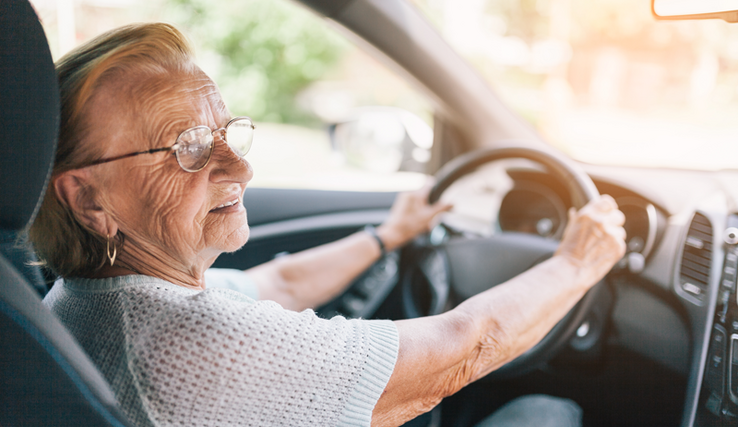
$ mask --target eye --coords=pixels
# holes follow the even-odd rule
[[[200,154],[205,151],[208,145],[207,143],[197,143],[191,144],[183,145],[180,150],[182,154],[192,155],[193,154]]]

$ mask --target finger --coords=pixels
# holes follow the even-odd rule
[[[612,225],[620,226],[624,225],[626,218],[624,214],[619,210],[614,210],[607,213],[604,218],[604,221]]]
[[[589,211],[602,212],[611,210],[617,208],[617,204],[611,196],[607,195],[601,195],[594,198],[587,203],[581,210],[584,211]]]
[[[617,207],[617,203],[613,197],[607,194],[601,194],[599,198],[600,201],[616,208]]]
[[[428,177],[421,188],[418,191],[419,194],[423,194],[427,197],[430,193],[435,184],[435,179],[432,177]]]
[[[599,207],[601,212],[605,212],[616,211],[618,210],[618,206],[616,201],[612,197],[608,195],[602,195],[600,199]]]
[[[439,200],[431,206],[433,210],[434,214],[434,215],[442,212],[446,212],[452,209],[454,205],[452,203],[441,201]]]
[[[616,243],[617,242],[620,252],[624,254],[627,248],[627,246],[625,240],[627,236],[626,237],[626,232],[623,228],[619,228],[614,230],[613,231],[612,229],[611,234],[618,238],[617,239]]]
[[[612,198],[606,195],[603,195],[591,200],[582,210],[590,211],[595,212],[605,212],[613,209],[616,205],[612,199]]]
[[[625,240],[627,237],[627,233],[625,229],[621,227],[620,226],[617,230],[617,235],[619,238],[619,240],[625,241]]]
[[[627,251],[627,244],[624,237],[625,231],[621,231],[611,230],[610,235],[611,239],[607,247],[611,250],[615,249],[617,254],[622,257]]]
[[[606,226],[623,226],[626,219],[624,214],[618,209],[613,209],[615,210],[599,211],[580,212],[580,217],[587,217],[591,220],[602,224]]]

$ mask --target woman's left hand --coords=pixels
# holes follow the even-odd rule
[[[377,233],[382,240],[387,251],[391,251],[405,244],[419,234],[430,230],[434,224],[434,220],[438,214],[450,210],[453,205],[439,201],[432,205],[428,201],[428,197],[434,182],[429,181],[424,187],[416,191],[399,193],[391,209],[388,219],[377,229]]]

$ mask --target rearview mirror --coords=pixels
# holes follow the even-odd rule
[[[656,19],[665,20],[708,19],[722,19],[728,22],[738,22],[738,0],[652,0],[652,11]]]
[[[411,172],[424,172],[431,155],[431,148],[433,144],[433,129],[416,115],[405,110],[389,107],[365,107],[357,109],[343,121],[330,125],[328,129],[333,148],[344,156],[347,163],[366,171],[387,173],[400,171]]]

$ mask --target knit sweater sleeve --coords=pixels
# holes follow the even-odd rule
[[[197,293],[182,293],[173,287],[160,286],[155,288],[128,288],[124,299],[125,309],[126,349],[129,367],[146,412],[155,425],[205,425],[370,426],[372,411],[391,375],[398,352],[398,332],[391,321],[348,320],[338,317],[328,320],[318,318],[311,309],[299,313],[285,310],[275,303],[266,301],[258,302],[230,290],[212,289]]]

